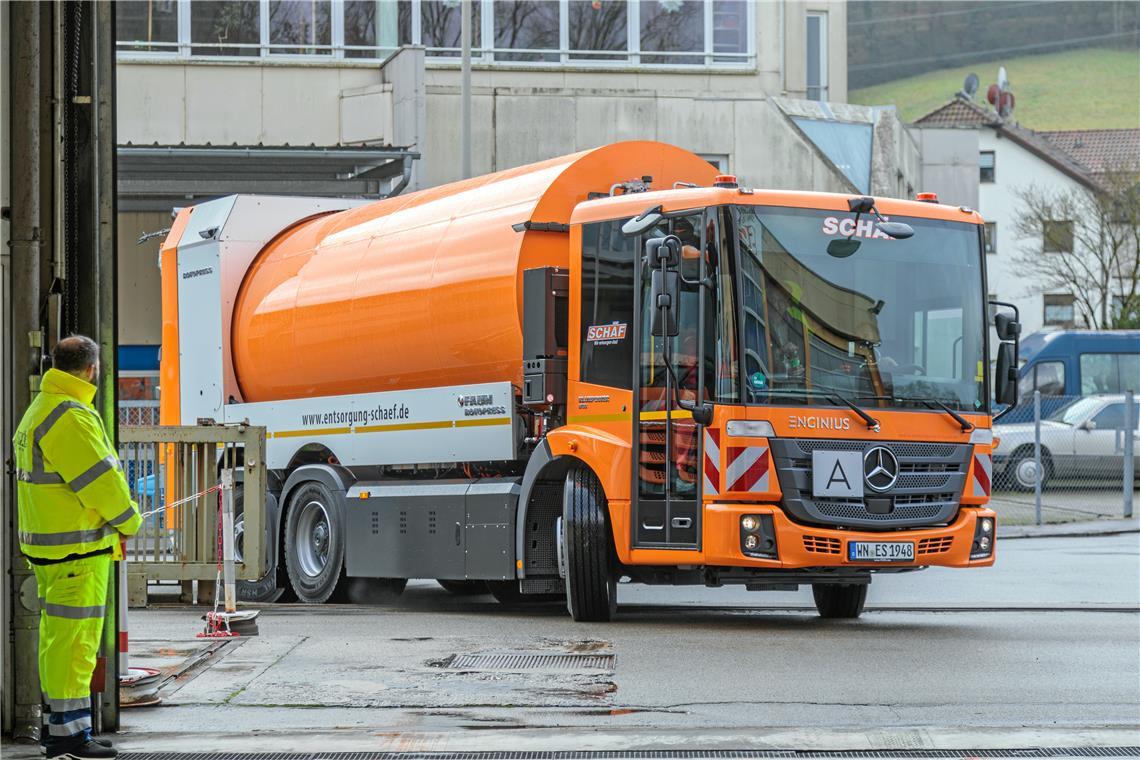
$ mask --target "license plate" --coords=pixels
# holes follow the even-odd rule
[[[873,542],[853,541],[848,543],[848,561],[867,562],[909,562],[914,561],[914,542]]]

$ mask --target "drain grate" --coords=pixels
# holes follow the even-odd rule
[[[615,664],[614,655],[594,654],[517,654],[457,654],[445,661],[443,666],[449,669],[476,670],[582,670],[613,671]]]
[[[908,749],[827,751],[767,750],[629,750],[577,751],[453,751],[282,753],[186,753],[166,752],[144,753],[121,753],[118,760],[746,760],[752,758],[760,760],[870,760],[874,758],[949,760],[960,760],[964,758],[997,758],[1013,760],[1025,760],[1037,758],[1140,758],[1140,747],[1091,747],[1000,749],[960,749],[954,750]]]

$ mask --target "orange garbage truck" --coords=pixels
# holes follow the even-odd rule
[[[654,142],[624,142],[380,201],[232,195],[180,210],[163,247],[162,424],[247,423],[267,428],[267,575],[241,592],[249,599],[275,599],[284,593],[318,604],[360,578],[398,593],[411,578],[436,579],[454,593],[488,591],[511,602],[563,599],[575,620],[604,621],[615,615],[618,582],[784,589],[810,584],[823,617],[857,617],[872,577],[933,567],[982,568],[995,562],[995,514],[988,509],[992,467],[991,403],[1012,401],[1018,324],[1001,317],[989,328],[982,218],[972,209],[911,200],[745,188],[685,149]],[[997,342],[997,371],[990,370],[991,332]]]

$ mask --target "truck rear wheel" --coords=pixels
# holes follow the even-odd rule
[[[812,588],[815,604],[821,617],[829,619],[851,619],[858,618],[863,611],[869,586],[865,584],[814,584]]]
[[[290,583],[299,601],[306,603],[323,603],[333,595],[343,578],[345,535],[343,520],[332,492],[323,484],[315,480],[299,484],[289,498],[285,535],[285,560]]]
[[[616,576],[613,569],[610,532],[606,517],[607,504],[601,484],[592,471],[582,465],[571,469],[567,476],[564,489],[562,531],[562,552],[565,559],[567,607],[574,620],[584,622],[607,622],[616,614],[617,602]]]
[[[275,562],[271,567],[267,567],[261,578],[255,581],[236,580],[236,593],[239,601],[258,603],[269,603],[281,601],[292,601],[292,591],[289,587],[288,579]],[[234,510],[236,515],[234,529],[235,560],[240,563],[244,561],[245,536],[243,488],[239,486],[234,490]],[[264,541],[268,542],[274,540],[271,531],[266,528]],[[266,546],[265,554],[266,558],[274,555]]]

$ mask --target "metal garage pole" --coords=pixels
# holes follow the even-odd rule
[[[1123,516],[1127,518],[1133,517],[1134,473],[1135,440],[1137,425],[1134,391],[1130,389],[1126,391],[1125,402],[1125,424],[1123,450],[1124,454],[1123,483]]]
[[[464,179],[472,177],[471,88],[471,39],[472,33],[471,0],[461,0],[460,6],[461,20],[461,131],[462,175]]]

